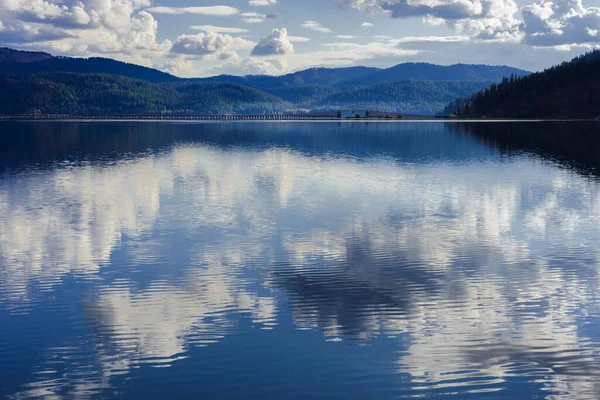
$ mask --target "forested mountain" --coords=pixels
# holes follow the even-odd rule
[[[46,53],[17,51],[12,49],[0,48],[0,72],[9,73],[44,73],[63,72],[86,73],[100,73],[124,76],[151,82],[173,82],[181,79],[169,74],[154,69],[132,64],[126,63],[106,58],[82,58],[56,57]]]
[[[347,108],[354,104],[362,108],[390,112],[422,114],[434,114],[452,99],[472,93],[511,74],[521,75],[527,72],[513,68],[463,64],[446,66],[421,63],[408,63],[385,69],[362,67],[332,68],[313,68],[281,76],[252,75],[248,76],[223,75],[209,78],[184,79],[153,69],[109,59],[56,57],[42,52],[27,52],[8,49],[0,49],[0,111],[20,113],[36,110],[46,113],[118,113],[151,112],[226,113],[274,112],[304,110],[329,110]]]
[[[414,81],[409,81],[381,83],[365,87],[360,87],[338,92],[328,96],[315,104],[313,108],[324,109],[335,109],[348,107],[348,104],[355,104],[357,108],[364,109],[398,113],[434,115],[447,104],[448,100],[455,98],[457,93],[461,93],[465,96],[489,86],[489,82],[428,81]]]
[[[287,87],[267,90],[267,92],[280,98],[285,101],[293,103],[299,107],[310,108],[316,103],[335,93],[339,93],[340,90],[330,86],[318,85],[314,85],[312,86],[304,86],[288,88]]]
[[[360,108],[396,113],[433,114],[442,108],[450,99],[469,94],[488,85],[482,82],[457,82],[409,81],[377,84],[367,87],[340,90],[326,86],[310,86],[280,89],[277,96],[250,87],[228,82],[179,82],[153,83],[115,75],[95,74],[54,73],[50,74],[0,74],[0,113],[13,114],[40,112],[46,114],[109,114],[154,113],[200,114],[209,113],[278,113],[300,109],[323,110],[348,109],[353,104]]]
[[[201,83],[153,83],[115,75],[96,74],[54,73],[52,74],[0,74],[0,113],[9,114],[32,113],[38,110],[45,114],[118,114],[151,113],[176,113],[180,114],[195,113],[269,113],[280,112],[292,106],[276,97],[252,88],[230,83],[217,83],[213,82]]]
[[[491,117],[524,118],[595,118],[600,116],[600,54],[600,50],[595,50],[584,55],[541,72],[522,77],[513,76],[504,79],[498,84],[493,84],[489,87],[470,96],[456,99],[445,108],[444,113],[476,117],[486,116]]]
[[[410,80],[439,81],[457,81],[480,82],[499,82],[504,77],[512,75],[521,76],[529,74],[529,72],[515,68],[504,66],[458,64],[446,66],[423,63],[403,63],[390,68],[380,70],[362,77],[356,80],[352,79],[343,81],[337,84],[337,87],[363,86],[370,85],[377,83]]]
[[[349,67],[347,68],[313,68],[297,72],[279,76],[254,75],[242,76],[222,75],[205,78],[200,78],[197,80],[206,81],[233,82],[261,89],[266,91],[273,90],[278,90],[284,88],[293,88],[307,86],[326,86],[335,87],[340,83],[345,81],[354,80],[358,81],[362,77],[381,70],[377,68],[361,67]]]
[[[338,68],[314,68],[290,74],[279,76],[265,76],[261,75],[237,77],[238,76],[224,75],[198,79],[204,81],[234,82],[267,91],[311,85],[323,85],[343,89],[352,87],[369,86],[376,83],[406,81],[410,80],[429,81],[458,81],[481,82],[499,82],[503,77],[512,75],[521,76],[530,72],[515,68],[504,66],[472,65],[460,64],[445,66],[423,63],[404,63],[385,69],[362,67]]]

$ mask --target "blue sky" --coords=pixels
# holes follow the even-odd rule
[[[600,1],[562,0],[215,0],[0,0],[0,46],[46,51],[56,54],[72,56],[104,56],[154,67],[182,76],[206,76],[224,73],[237,74],[280,74],[317,66],[333,67],[359,65],[385,67],[408,61],[425,61],[441,64],[464,63],[504,64],[531,70],[539,70],[600,45]]]

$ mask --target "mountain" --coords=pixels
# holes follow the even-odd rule
[[[363,76],[368,75],[380,70],[378,68],[360,67],[349,67],[347,68],[313,68],[297,72],[279,76],[256,75],[242,76],[222,75],[211,77],[197,79],[203,81],[233,82],[268,91],[286,88],[293,88],[307,86],[329,86],[334,87],[339,83],[345,81],[358,79]]]
[[[116,75],[95,74],[53,73],[51,74],[0,74],[0,113],[11,114],[32,113],[38,110],[44,114],[116,114],[171,113],[268,113],[281,112],[291,105],[276,97],[255,89],[236,84],[211,82],[204,83],[196,82],[154,83]]]
[[[0,48],[0,73],[43,73],[62,72],[85,73],[100,73],[124,76],[156,83],[161,82],[173,82],[181,79],[169,74],[154,69],[132,64],[126,63],[106,58],[82,58],[56,57],[46,53],[20,51],[4,48]]]
[[[274,95],[299,107],[307,108],[311,108],[314,103],[322,100],[335,93],[339,93],[341,91],[331,86],[319,85],[306,85],[308,86],[278,88],[267,90],[268,93]]]
[[[487,116],[492,117],[519,118],[595,118],[600,117],[600,98],[598,94],[600,90],[600,50],[595,50],[572,60],[528,76],[504,78],[499,84],[493,84],[487,88],[468,97],[459,98],[447,105],[443,113],[448,114],[457,114],[475,117]]]
[[[411,80],[436,81],[458,81],[481,82],[497,82],[501,81],[503,77],[510,76],[511,74],[521,76],[529,74],[530,72],[523,70],[506,66],[473,65],[467,64],[458,64],[446,66],[424,63],[403,63],[390,68],[377,71],[357,79],[344,80],[336,85],[338,87],[367,86],[377,83]]]
[[[431,81],[424,81],[411,80],[407,81],[380,83],[368,86],[339,91],[330,95],[315,103],[312,108],[323,109],[333,109],[348,108],[351,104],[360,109],[375,110],[394,113],[430,115],[435,115],[450,100],[456,98],[457,93],[461,93],[466,96],[488,86],[491,82]]]
[[[52,73],[48,74],[0,74],[0,113],[13,114],[32,113],[38,110],[44,114],[122,114],[173,113],[178,114],[277,113],[300,107],[315,110],[329,110],[346,109],[355,104],[359,108],[393,113],[426,114],[433,115],[451,99],[477,91],[489,84],[480,82],[457,82],[411,81],[383,83],[365,87],[340,90],[326,86],[310,86],[281,89],[277,96],[250,87],[228,82],[202,82],[186,81],[155,83],[120,76],[101,74]]]
[[[340,89],[346,89],[351,87],[368,86],[378,83],[414,80],[425,81],[458,81],[481,82],[500,82],[503,77],[514,75],[522,76],[531,73],[527,71],[506,66],[500,66],[457,64],[446,66],[424,63],[404,63],[385,69],[362,67],[336,68],[314,68],[280,76],[269,76],[259,75],[238,77],[240,76],[223,75],[199,79],[203,81],[233,82],[257,88],[268,92],[285,88],[302,87],[308,85],[328,86]]]
[[[0,111],[23,112],[34,109],[48,112],[86,113],[149,112],[231,112],[242,113],[291,110],[325,110],[350,108],[354,104],[362,108],[397,113],[432,114],[457,97],[466,96],[510,75],[521,76],[528,72],[510,67],[460,64],[445,66],[422,63],[404,63],[385,69],[365,67],[327,68],[313,68],[280,76],[253,75],[245,76],[220,75],[208,78],[183,79],[154,69],[104,58],[80,58],[58,57],[45,53],[0,49],[0,75],[5,93],[0,93]],[[20,101],[11,104],[7,93],[11,93]],[[18,93],[18,85],[23,85],[23,93]]]

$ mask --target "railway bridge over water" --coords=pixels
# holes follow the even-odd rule
[[[277,121],[310,120],[339,120],[344,118],[349,113],[346,111],[332,111],[334,112],[311,113],[281,114],[170,114],[86,114],[82,115],[60,114],[14,114],[10,115],[6,114],[0,115],[0,119],[25,120],[132,120],[170,120],[221,121]],[[368,118],[382,118],[397,115],[393,114],[373,111],[356,110],[352,110],[352,115],[357,115]]]

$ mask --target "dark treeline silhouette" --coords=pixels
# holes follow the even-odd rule
[[[469,97],[462,97],[455,100],[445,108],[444,113],[470,117],[545,118],[595,118],[600,116],[600,98],[598,94],[600,87],[600,51],[595,50],[584,55],[537,73],[521,77],[513,75],[504,78],[501,83],[492,85],[484,90],[478,92]]]

